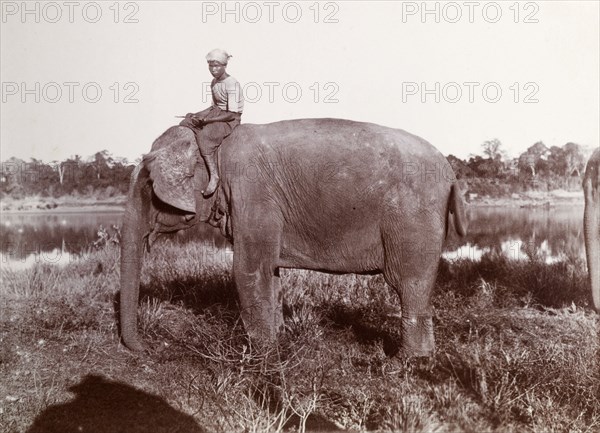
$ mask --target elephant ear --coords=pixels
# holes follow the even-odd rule
[[[196,213],[196,191],[203,180],[207,175],[198,163],[200,158],[199,152],[196,143],[186,139],[179,139],[168,145],[151,152],[143,157],[143,163],[150,173],[150,178],[153,182],[153,190],[160,200],[172,206],[187,212]]]

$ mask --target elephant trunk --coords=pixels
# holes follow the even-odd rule
[[[584,228],[586,251],[586,255],[588,267],[589,277],[594,305],[595,309],[600,312],[600,192],[598,186],[599,168],[599,164],[593,165],[591,159],[585,174],[583,187],[584,189],[585,207],[584,214]]]
[[[122,340],[129,349],[139,352],[145,348],[138,336],[137,325],[137,316],[139,297],[139,289],[143,250],[143,236],[147,228],[146,218],[149,213],[149,199],[143,197],[145,181],[147,180],[147,172],[141,163],[133,172],[123,221],[121,247],[120,278],[120,323]]]

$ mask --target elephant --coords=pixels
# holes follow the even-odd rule
[[[600,180],[600,149],[596,149],[588,161],[585,172],[583,182],[583,187],[585,204],[584,213],[584,229],[586,253],[588,272],[594,307],[600,313],[600,192],[599,188]]]
[[[459,235],[465,236],[467,228],[465,206],[455,174],[445,157],[430,143],[403,130],[343,119],[320,118],[287,120],[266,124],[241,124],[224,140],[219,150],[221,181],[216,193],[207,199],[200,192],[208,177],[200,158],[193,132],[184,126],[172,126],[158,138],[132,174],[122,228],[120,291],[120,320],[122,341],[130,349],[136,351],[145,349],[136,329],[141,266],[144,249],[148,249],[160,235],[185,229],[203,221],[216,226],[233,244],[233,273],[244,328],[251,341],[270,342],[275,340],[284,323],[280,268],[298,268],[332,273],[383,274],[385,280],[400,296],[401,308],[399,356],[431,356],[435,346],[433,330],[431,297],[444,241],[452,224]]]

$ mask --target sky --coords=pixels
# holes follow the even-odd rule
[[[0,160],[16,157],[50,162],[78,155],[85,158],[103,149],[132,161],[148,151],[154,139],[178,120],[174,116],[203,109],[210,105],[208,86],[211,79],[204,55],[213,48],[225,48],[232,56],[226,70],[242,84],[246,98],[242,123],[265,123],[294,118],[331,117],[371,122],[408,131],[427,139],[443,153],[466,158],[471,154],[481,154],[481,143],[497,137],[509,156],[516,156],[541,139],[548,147],[574,142],[590,149],[599,145],[600,22],[599,1],[473,2],[315,2],[260,1],[254,2],[145,2],[3,2],[0,35],[2,98],[0,118]]]

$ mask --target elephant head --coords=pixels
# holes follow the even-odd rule
[[[600,180],[600,149],[596,149],[587,164],[583,182],[584,198],[585,202],[584,219],[584,229],[585,241],[589,278],[594,306],[597,311],[600,312],[600,192],[599,188]]]
[[[137,313],[140,277],[144,249],[150,249],[156,239],[161,235],[189,228],[200,222],[206,222],[221,228],[222,233],[226,235],[226,219],[221,207],[217,205],[218,195],[205,200],[201,193],[201,186],[207,182],[208,176],[202,164],[198,164],[200,157],[194,135],[190,129],[177,126],[168,129],[153,144],[150,153],[146,155],[132,173],[126,206],[123,219],[121,250],[121,289],[120,306],[121,332],[124,343],[133,350],[141,350],[143,346],[138,337],[137,328]]]
[[[133,172],[122,230],[123,240],[121,256],[121,326],[123,341],[131,349],[140,350],[143,346],[137,335],[137,309],[143,244],[150,245],[159,234],[186,228],[203,221],[218,225],[223,233],[233,241],[233,274],[245,329],[252,339],[274,339],[283,324],[283,301],[278,268],[297,268],[339,273],[381,273],[400,296],[402,307],[401,329],[403,352],[407,355],[430,355],[434,347],[431,297],[443,244],[453,213],[456,231],[464,236],[466,228],[462,197],[458,190],[454,174],[446,158],[428,142],[404,131],[372,124],[338,119],[299,119],[260,125],[240,125],[223,142],[219,151],[221,185],[214,197],[205,200],[200,191],[208,177],[197,152],[194,134],[185,127],[172,127],[154,142],[152,151]]]

